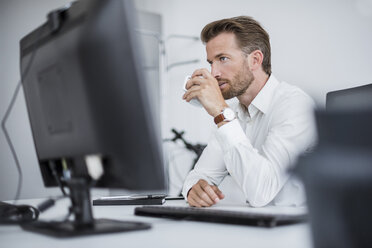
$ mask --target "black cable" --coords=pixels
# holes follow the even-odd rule
[[[19,177],[18,178],[18,183],[17,190],[15,195],[14,202],[15,203],[17,202],[20,196],[22,186],[23,176],[21,167],[17,155],[10,137],[5,125],[8,118],[16,100],[21,86],[23,84],[22,80],[25,78],[28,73],[33,61],[36,54],[38,41],[41,35],[41,29],[40,28],[37,41],[33,44],[33,51],[31,55],[31,57],[25,69],[21,75],[21,78],[17,85],[12,97],[11,101],[6,111],[1,123],[2,129],[5,136],[8,144],[10,148],[14,161],[15,161]]]
[[[60,200],[68,196],[62,195],[54,198],[50,198],[42,202],[35,207],[30,205],[19,205],[11,204],[3,202],[0,202],[0,225],[23,224],[31,222],[37,221],[38,218],[41,212],[43,212],[54,206],[56,201]],[[70,210],[66,218],[67,218],[72,214]]]
[[[54,161],[53,160],[49,160],[49,166],[56,181],[64,196],[68,196],[68,195],[65,190],[59,177],[56,169],[56,165]]]
[[[32,206],[28,205],[15,205],[2,202],[0,202],[0,224],[8,224],[6,225],[15,224],[22,224],[34,221],[36,221],[38,218],[40,211],[36,208]]]
[[[44,201],[37,205],[37,209],[41,212],[43,212],[50,208],[51,207],[55,205],[55,202],[64,198],[68,197],[68,195],[61,195],[63,196],[59,196],[54,198],[50,198]]]

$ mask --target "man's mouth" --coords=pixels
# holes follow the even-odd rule
[[[225,81],[220,81],[218,82],[219,84],[220,89],[225,88],[223,87],[227,86],[227,82]]]

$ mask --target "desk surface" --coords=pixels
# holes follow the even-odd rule
[[[136,206],[94,206],[93,210],[95,218],[108,218],[120,220],[126,220],[147,222],[152,224],[152,228],[148,230],[123,233],[107,234],[92,236],[87,236],[68,239],[58,239],[42,235],[23,231],[19,226],[0,226],[0,248],[30,247],[41,248],[77,247],[81,248],[85,247],[90,248],[101,247],[99,248],[126,247],[189,247],[235,247],[268,247],[303,248],[312,247],[310,228],[308,223],[297,224],[293,225],[271,228],[254,227],[225,224],[221,224],[187,221],[182,221],[167,219],[135,216],[133,213]],[[41,219],[59,218],[62,219],[66,214],[69,203],[67,199],[57,203],[55,207],[42,214]],[[251,209],[247,211],[256,211],[260,212],[275,211],[286,213],[303,211],[295,208],[267,207],[265,208]],[[221,201],[215,208],[230,209],[247,210],[247,206],[239,206]],[[171,201],[167,201],[164,205],[187,205],[183,200]],[[18,203],[33,204],[41,203],[41,200],[29,200],[21,201]]]

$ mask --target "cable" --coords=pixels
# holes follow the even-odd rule
[[[14,200],[14,204],[19,198],[22,185],[23,177],[23,176],[22,172],[17,155],[16,154],[15,150],[5,126],[6,121],[8,117],[13,106],[19,91],[21,85],[21,81],[19,81],[16,88],[12,98],[9,106],[2,120],[2,125],[1,123],[2,129],[4,134],[11,151],[13,158],[15,161],[18,173],[18,184]]]
[[[60,179],[56,170],[56,165],[54,161],[53,160],[49,160],[49,166],[56,181],[58,185],[64,196],[68,196],[68,195],[65,190]]]
[[[42,202],[35,207],[30,205],[21,205],[9,204],[4,202],[0,202],[0,225],[23,224],[31,222],[37,221],[38,218],[41,212],[44,212],[50,208],[55,205],[56,202],[68,196],[62,195],[61,196],[50,198]],[[67,218],[72,214],[70,210],[66,217]]]
[[[23,177],[22,170],[20,165],[19,160],[8,132],[5,125],[8,118],[16,100],[21,86],[23,84],[22,80],[25,78],[28,73],[36,54],[37,49],[37,45],[41,35],[41,30],[43,29],[40,29],[38,34],[37,37],[38,37],[36,41],[33,45],[33,51],[31,55],[31,57],[25,69],[21,75],[21,78],[17,85],[12,97],[11,101],[6,111],[1,123],[2,129],[7,141],[8,145],[10,148],[14,161],[15,161],[18,173],[18,184],[14,200],[15,204],[18,200],[20,196],[22,185]]]
[[[64,198],[68,197],[68,195],[61,195],[63,196],[59,196],[54,198],[50,198],[37,205],[37,209],[41,212],[43,212],[50,208],[51,207],[55,205],[55,202]]]
[[[38,209],[32,206],[28,205],[15,205],[2,202],[0,202],[0,224],[21,224],[30,222],[35,221],[38,219],[39,213],[40,213]]]

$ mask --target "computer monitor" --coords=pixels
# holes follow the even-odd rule
[[[319,111],[317,114],[317,123],[319,138],[319,145],[331,146],[338,145],[336,146],[365,147],[371,147],[370,136],[370,127],[372,108],[372,84],[369,84],[360,86],[328,92],[326,96],[326,112]]]
[[[347,110],[354,111],[358,111],[366,109],[372,109],[372,84],[369,84],[356,87],[339,90],[328,92],[326,96],[326,109],[330,111],[334,110],[337,111],[343,111]]]
[[[43,180],[46,186],[55,186],[61,184],[68,187],[76,221],[69,223],[55,223],[51,224],[39,222],[25,228],[35,231],[50,234],[72,235],[132,229],[146,228],[146,225],[93,220],[89,191],[90,186],[109,188],[121,188],[133,190],[165,190],[165,184],[160,135],[154,123],[158,119],[154,118],[141,60],[141,44],[136,33],[136,12],[132,2],[128,0],[82,0],[74,2],[71,6],[50,12],[48,16],[48,21],[23,38],[20,43],[22,81],[32,132]]]

